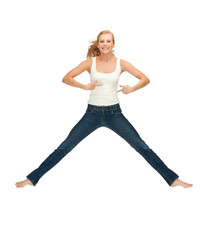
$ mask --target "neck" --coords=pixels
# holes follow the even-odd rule
[[[111,61],[114,56],[113,57],[112,53],[104,54],[102,53],[99,57],[98,55],[98,59],[101,61],[106,62]]]

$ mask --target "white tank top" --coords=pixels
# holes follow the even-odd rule
[[[96,86],[95,89],[91,90],[89,97],[88,104],[100,106],[107,106],[116,104],[120,102],[118,98],[117,91],[118,84],[120,75],[121,74],[120,59],[117,58],[117,62],[115,71],[110,73],[102,73],[97,71],[96,68],[96,57],[92,57],[92,63],[90,75],[90,81],[92,82],[96,80],[98,81],[97,84],[103,84],[103,86]]]

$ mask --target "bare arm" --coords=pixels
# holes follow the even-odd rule
[[[64,77],[62,81],[64,83],[71,86],[83,89],[85,89],[85,84],[83,84],[75,80],[74,77],[78,76],[78,75],[87,70],[88,70],[88,60],[86,60],[82,62],[76,67],[67,73]]]
[[[150,81],[148,77],[139,70],[134,67],[133,65],[126,61],[122,60],[121,61],[121,67],[122,71],[126,71],[128,72],[140,80],[137,84],[131,87],[127,85],[127,86],[120,85],[121,88],[122,86],[122,89],[118,90],[118,92],[121,91],[126,94],[133,92],[139,89],[144,87],[145,86],[150,83]]]
[[[78,75],[87,70],[87,72],[89,68],[90,70],[91,59],[88,59],[82,62],[76,67],[67,73],[64,77],[62,81],[64,83],[71,86],[79,88],[86,90],[91,90],[95,88],[97,86],[101,86],[101,84],[97,84],[97,81],[95,81],[91,83],[87,84],[83,84],[75,80],[74,77],[78,76]]]

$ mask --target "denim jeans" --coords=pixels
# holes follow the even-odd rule
[[[168,184],[170,186],[179,176],[165,165],[163,161],[156,155],[141,138],[135,129],[123,114],[119,104],[108,106],[96,106],[88,104],[87,108],[85,113],[79,122],[72,129],[67,137],[54,152],[53,152],[43,161],[39,167],[30,173],[27,177],[33,184],[35,186],[41,177],[52,168],[67,154],[80,142],[91,133],[95,130],[100,127],[106,127],[112,130],[120,136],[132,146],[139,154],[143,156],[148,163],[163,177]]]

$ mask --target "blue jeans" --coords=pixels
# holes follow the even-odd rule
[[[30,173],[27,177],[33,184],[35,186],[41,177],[52,168],[82,140],[95,130],[100,127],[106,127],[112,130],[120,136],[130,144],[137,152],[143,156],[146,160],[165,180],[168,184],[170,186],[179,176],[165,165],[163,161],[155,154],[141,138],[135,129],[131,124],[124,116],[121,109],[119,104],[108,106],[96,106],[88,104],[88,106],[85,113],[81,119],[73,128],[70,132],[66,139],[61,143],[59,147],[46,158],[39,167]]]

